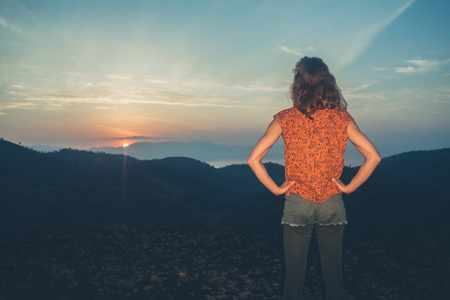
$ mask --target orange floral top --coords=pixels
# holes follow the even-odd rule
[[[282,128],[282,134],[285,146],[285,176],[287,181],[293,181],[297,182],[287,191],[286,195],[293,193],[298,195],[313,202],[320,203],[324,202],[332,196],[341,192],[331,178],[340,178],[344,164],[344,154],[347,142],[347,128],[352,120],[351,116],[347,111],[328,108],[316,111],[312,116],[313,120],[307,117],[294,107],[282,111],[274,116]]]

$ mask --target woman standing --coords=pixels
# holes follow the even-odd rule
[[[295,76],[291,88],[291,96],[293,107],[277,113],[263,136],[255,146],[248,159],[248,163],[259,180],[275,195],[285,194],[286,198],[282,220],[284,228],[284,241],[286,272],[284,299],[303,299],[303,284],[306,272],[307,259],[310,240],[314,227],[319,247],[323,277],[326,288],[327,299],[346,299],[342,277],[342,244],[344,228],[347,223],[344,204],[342,200],[342,192],[349,194],[354,191],[369,178],[381,159],[375,147],[359,129],[346,109],[347,104],[326,64],[318,57],[303,57],[296,65],[293,71]],[[280,187],[273,181],[262,163],[263,158],[278,139],[282,135],[285,147],[285,174],[286,180]],[[347,139],[351,141],[360,153],[365,157],[365,161],[349,184],[345,184],[339,180],[342,173]]]

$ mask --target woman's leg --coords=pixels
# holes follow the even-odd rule
[[[306,271],[307,262],[310,240],[314,226],[315,225],[299,226],[292,226],[284,224],[284,249],[285,253],[286,275],[284,293],[284,300],[298,300],[303,299],[303,287]]]
[[[345,225],[316,225],[316,232],[320,254],[323,277],[326,289],[327,300],[341,300],[345,299],[345,293],[342,276],[342,244]]]

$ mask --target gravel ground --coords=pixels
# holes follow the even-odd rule
[[[226,231],[187,231],[175,229],[129,228],[119,225],[102,227],[53,231],[2,232],[0,238],[0,300],[41,299],[201,299],[281,299],[284,276],[282,238],[281,234]],[[404,244],[380,241],[359,241],[345,239],[344,248],[344,278],[348,299],[425,299],[450,300],[450,251],[448,247]],[[317,245],[312,241],[309,263],[305,285],[305,292],[308,300],[323,299],[324,289],[321,276]]]

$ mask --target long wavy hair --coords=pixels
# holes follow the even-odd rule
[[[297,62],[293,72],[295,76],[291,88],[291,97],[294,106],[301,112],[309,118],[312,119],[312,115],[318,110],[328,108],[346,110],[347,104],[339,88],[336,83],[335,77],[330,72],[327,65],[319,57],[307,57],[305,56]]]

